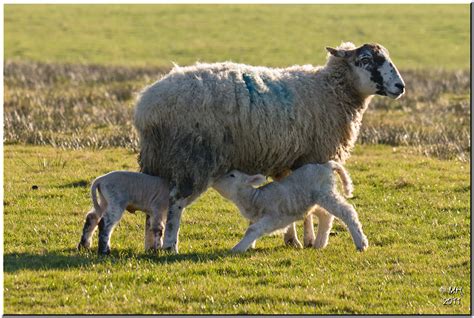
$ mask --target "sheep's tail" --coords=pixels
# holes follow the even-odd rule
[[[91,190],[91,196],[93,203],[94,208],[96,212],[96,213],[101,214],[101,208],[98,202],[97,197],[97,191],[101,192],[100,191],[100,186],[99,188],[100,182],[100,180],[99,179],[95,179],[92,184],[91,187],[90,192]]]
[[[343,184],[343,187],[344,193],[347,198],[351,198],[353,195],[353,183],[351,178],[349,174],[345,168],[339,163],[334,161],[329,161],[330,167],[331,165],[332,170],[336,171],[340,178]]]

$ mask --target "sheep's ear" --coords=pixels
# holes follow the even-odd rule
[[[326,50],[332,55],[336,57],[343,58],[348,58],[352,56],[355,54],[355,50],[349,50],[337,49],[329,47],[326,47]]]
[[[256,174],[258,175],[249,176],[246,181],[246,183],[251,185],[254,186],[258,186],[265,182],[266,182],[266,177],[260,174]]]

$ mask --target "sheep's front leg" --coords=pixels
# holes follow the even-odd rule
[[[264,217],[255,223],[249,226],[242,240],[238,244],[233,247],[231,251],[235,253],[244,252],[250,248],[255,242],[259,238],[264,235],[272,232],[280,228],[277,223],[279,220],[269,217]]]
[[[340,219],[345,223],[349,230],[356,246],[359,251],[365,250],[368,246],[368,241],[365,235],[362,230],[362,226],[358,218],[357,213],[351,204],[346,203],[344,199],[340,196],[335,195],[331,195],[326,197],[321,201],[319,205],[335,216]]]
[[[178,239],[181,217],[185,207],[184,204],[185,200],[181,198],[175,201],[170,199],[170,204],[165,230],[165,237],[163,247],[163,249],[170,251],[176,254],[178,253]]]

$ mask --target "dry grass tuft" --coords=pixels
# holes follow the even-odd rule
[[[138,92],[161,76],[168,70],[161,68],[115,67],[91,65],[48,64],[32,62],[7,62],[4,66],[4,142],[8,144],[23,143],[76,149],[85,148],[125,147],[137,151],[137,135],[132,124],[134,101]],[[380,97],[375,97],[365,117],[359,141],[365,144],[386,144],[396,146],[413,146],[415,150],[428,156],[466,161],[470,159],[469,106],[469,71],[447,71],[434,70],[430,71],[402,71],[408,91],[404,97],[396,101]]]

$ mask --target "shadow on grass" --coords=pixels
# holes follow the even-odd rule
[[[130,259],[147,260],[153,263],[164,264],[186,261],[197,263],[204,263],[228,257],[243,257],[245,254],[234,255],[226,249],[223,249],[210,252],[197,252],[173,255],[163,251],[159,251],[156,253],[145,253],[139,254],[132,250],[113,250],[109,256],[100,256],[96,254],[95,250],[87,251],[79,251],[72,249],[58,250],[35,254],[33,253],[10,253],[4,254],[4,273],[12,273],[23,270],[36,270],[65,269],[81,267],[87,267],[94,264],[113,264],[126,262]]]
[[[71,188],[84,187],[88,187],[90,183],[90,181],[86,180],[79,180],[77,181],[65,184],[59,186],[59,188]]]

